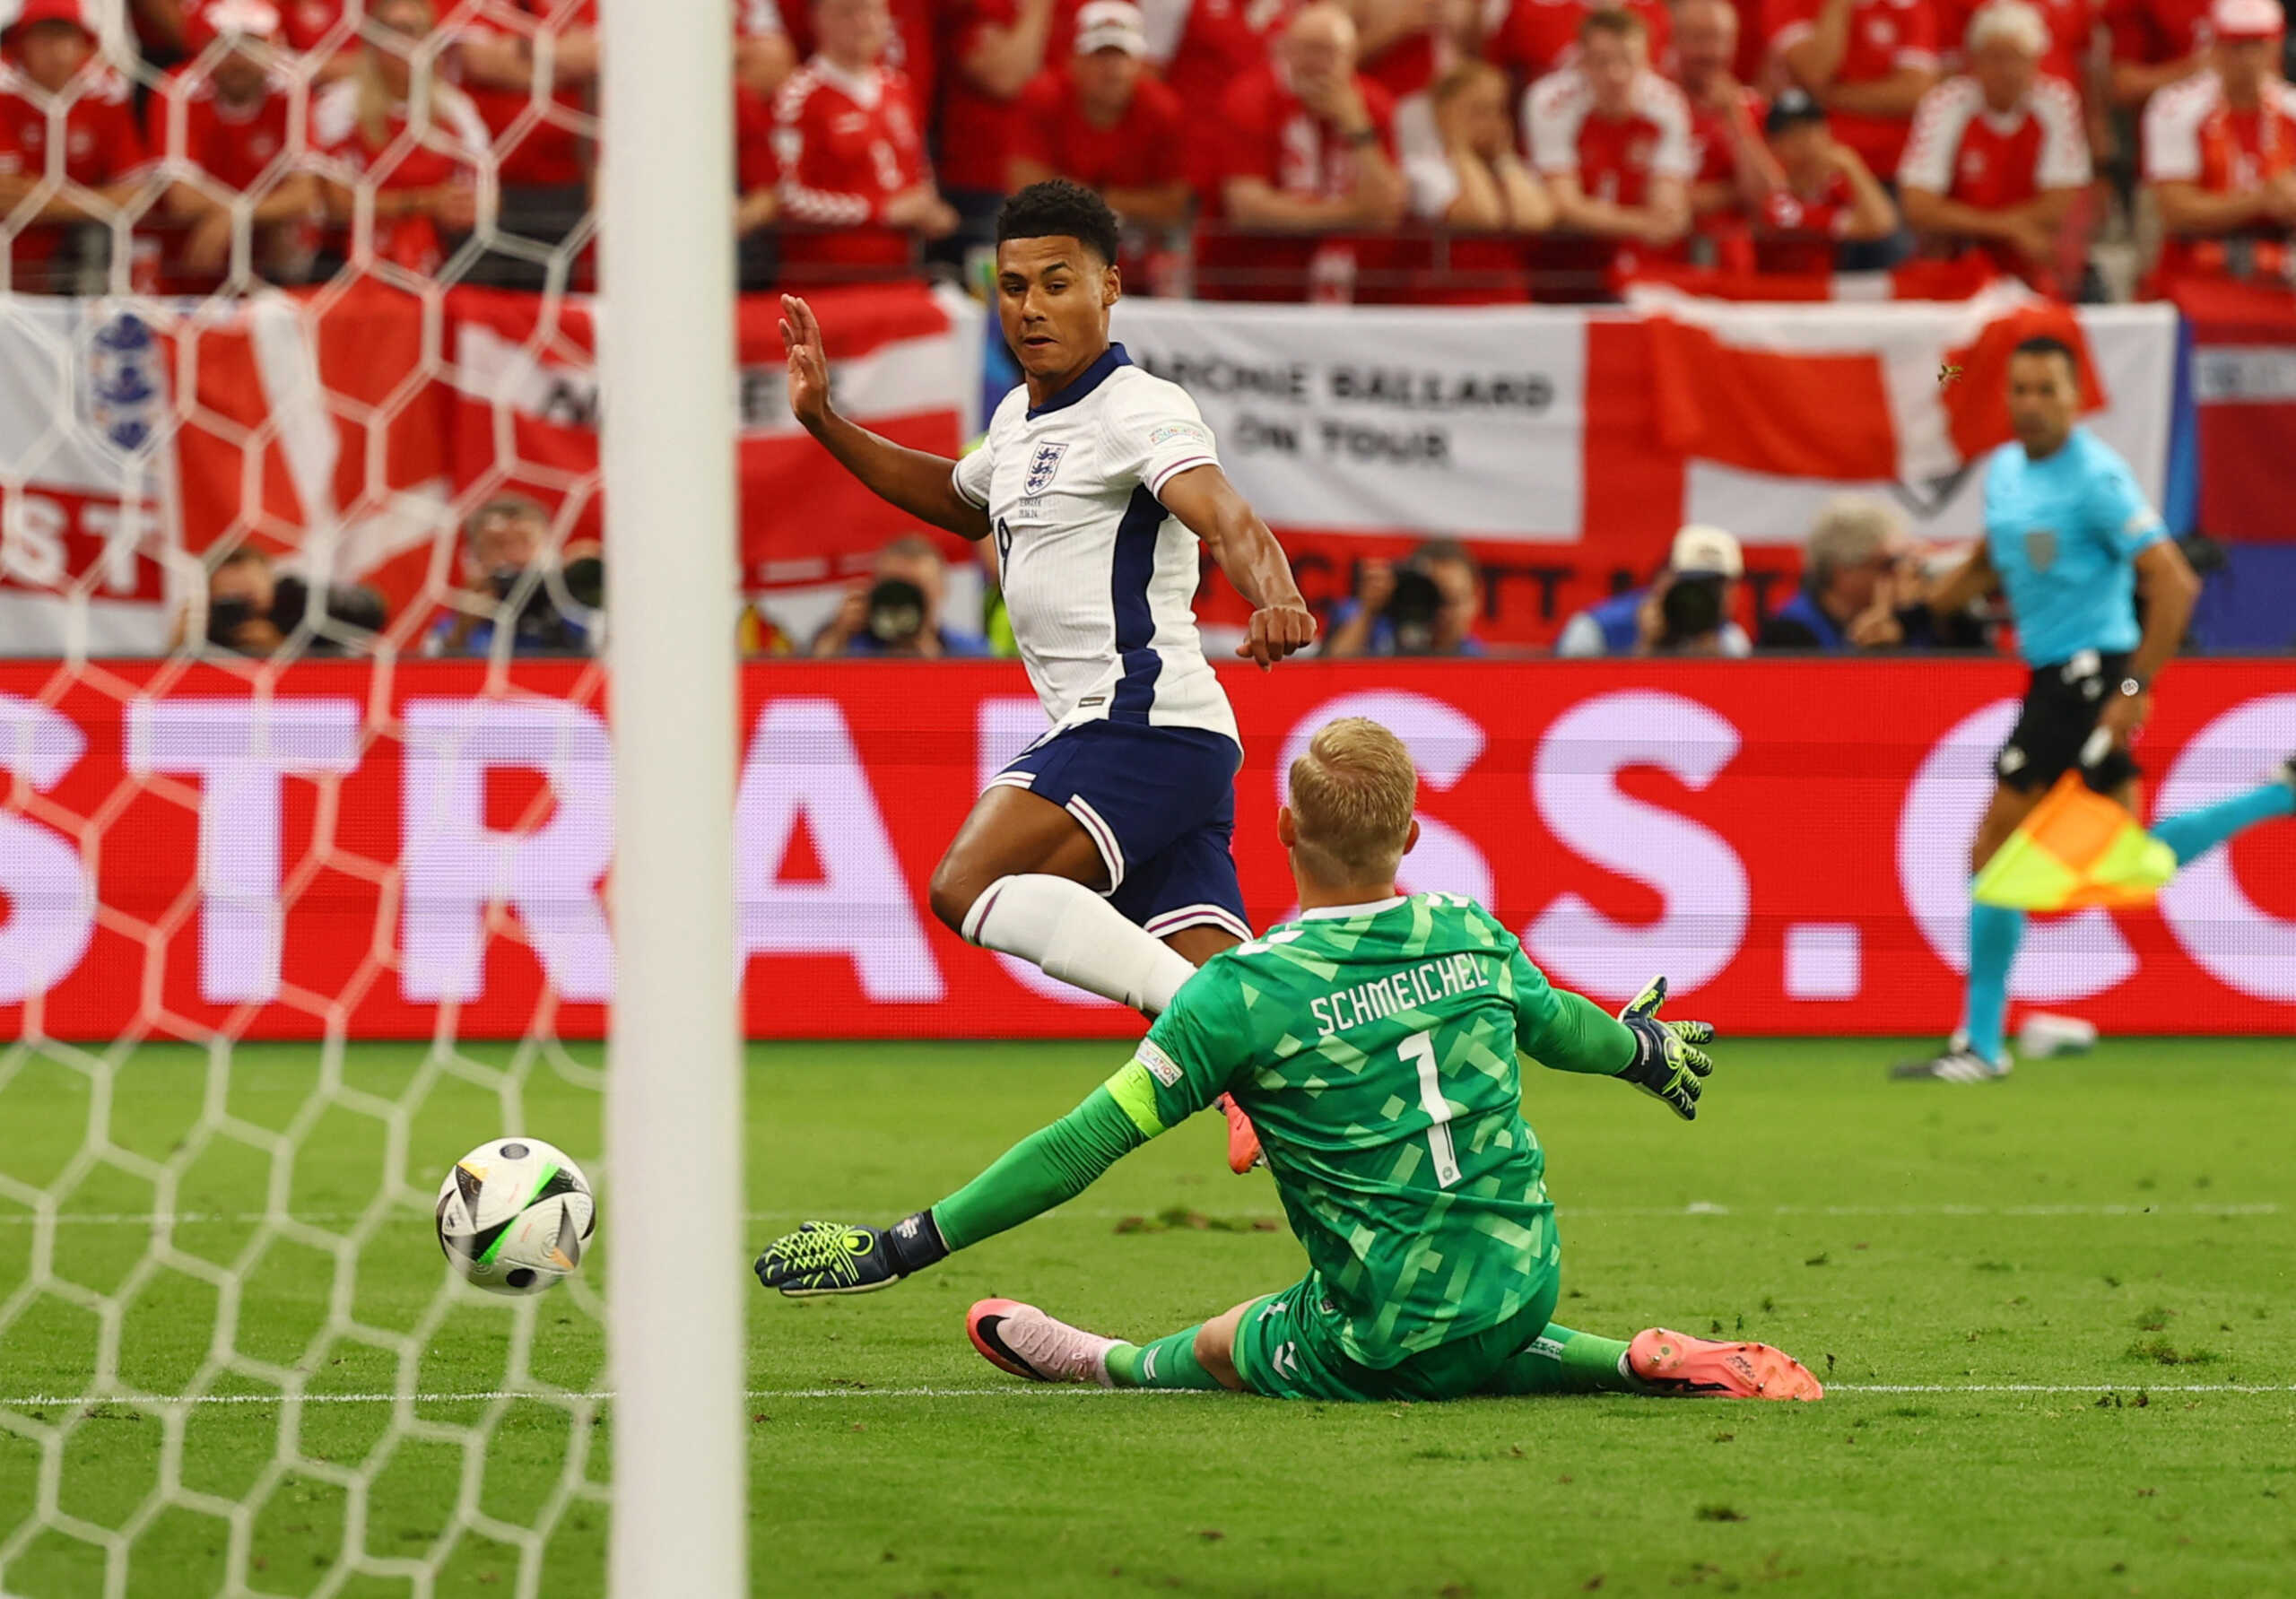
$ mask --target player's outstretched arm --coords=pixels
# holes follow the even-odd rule
[[[1520,1051],[1545,1065],[1559,1070],[1620,1077],[1667,1103],[1683,1120],[1694,1119],[1704,1078],[1713,1070],[1713,1062],[1700,1047],[1717,1036],[1709,1024],[1693,1021],[1661,1021],[1656,1013],[1666,993],[1666,979],[1657,977],[1614,1019],[1577,993],[1551,988],[1518,950],[1512,960]]]
[[[819,322],[804,299],[784,294],[780,332],[787,354],[788,396],[793,414],[842,466],[880,498],[923,521],[977,542],[987,537],[991,530],[987,511],[959,493],[952,480],[953,459],[894,444],[837,413],[831,403],[825,347]]]
[[[956,1194],[887,1228],[812,1221],[766,1247],[753,1266],[761,1283],[791,1298],[865,1292],[883,1289],[960,1249],[1018,1225],[1077,1195],[1119,1158],[1147,1141],[1137,1116],[1119,1104],[1109,1086],[1100,1087],[1066,1116],[1024,1139]]]
[[[1314,640],[1318,623],[1299,593],[1285,553],[1270,529],[1215,465],[1205,464],[1175,474],[1158,492],[1162,505],[1203,540],[1223,570],[1254,609],[1248,636],[1236,653],[1265,668],[1309,647]]]

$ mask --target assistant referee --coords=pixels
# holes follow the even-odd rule
[[[2010,361],[2008,407],[2015,438],[1986,461],[1983,540],[1930,601],[1941,619],[1996,589],[2006,596],[2031,679],[2019,719],[1996,760],[1996,787],[1970,847],[1971,874],[1980,870],[2063,773],[2079,767],[2090,786],[2135,813],[2139,771],[2129,747],[2151,712],[2152,683],[2182,642],[2200,583],[2120,456],[2076,421],[2082,398],[2078,361],[2070,345],[2043,335],[2021,343]],[[1962,1025],[1939,1056],[1899,1066],[1895,1075],[1969,1082],[2004,1076],[2011,1065],[2002,1042],[2008,978],[2023,927],[2022,912],[1972,903],[1970,928],[1970,974]],[[2296,813],[2296,766],[2283,766],[2276,779],[2218,804],[2161,821],[2151,830],[2175,851],[2179,865],[2257,821]]]

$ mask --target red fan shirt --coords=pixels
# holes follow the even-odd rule
[[[2160,91],[2148,101],[2143,119],[2144,177],[2147,182],[2192,182],[2212,195],[2252,194],[2278,174],[2296,167],[2296,85],[2273,80],[2264,103],[2248,110],[2235,109],[2225,98],[2222,79],[2211,69]],[[2250,275],[2274,276],[2289,268],[2291,229],[2266,221],[2237,234],[2206,237],[2170,235],[2163,240],[2157,272],[2162,278],[2187,273],[2218,274],[2239,270],[2243,256]]]
[[[1971,76],[1955,76],[1934,87],[1921,100],[1898,177],[1901,188],[1918,188],[1983,210],[2003,210],[2024,204],[2046,190],[2078,188],[2091,181],[2092,167],[2079,97],[2067,83],[2043,75],[2019,107],[2005,114],[1988,109],[1981,85]],[[2005,273],[2027,277],[2041,287],[2053,285],[2053,273],[2038,270],[2017,250],[1997,239],[1959,241],[1993,261]]]
[[[1306,108],[1269,63],[1238,80],[1222,100],[1221,138],[1227,153],[1222,178],[1257,177],[1288,194],[1327,199],[1344,198],[1353,187],[1355,155],[1341,131]],[[1356,86],[1384,148],[1393,156],[1393,101],[1382,86],[1358,74]]]
[[[1783,188],[1771,193],[1754,229],[1755,269],[1763,274],[1808,275],[1830,274],[1833,267],[1836,246],[1854,214],[1855,196],[1847,178],[1838,172],[1829,172],[1822,188],[1813,195],[1801,195]]]
[[[493,138],[500,182],[554,187],[576,186],[587,181],[588,166],[583,126],[593,105],[587,84],[558,83],[540,111],[535,111],[535,94],[529,89],[495,87],[465,81],[464,88]],[[484,0],[457,15],[457,32],[476,38],[524,38],[597,25],[596,0]]]
[[[2105,21],[2109,32],[2112,59],[2146,65],[2161,65],[2189,57],[2205,48],[2213,40],[2209,21],[2211,0],[2106,0]]]
[[[1397,103],[1430,90],[1437,76],[1440,53],[1436,27],[1412,30],[1396,39],[1374,56],[1359,64],[1363,75],[1380,84]]]
[[[2017,109],[2003,114],[1987,109],[1981,86],[1973,76],[1955,76],[1937,84],[1921,100],[1898,176],[1901,187],[1923,189],[1980,209],[2005,209],[2027,203],[2047,189],[2078,187],[2091,180],[2092,166],[2078,96],[2069,83],[2047,76],[2037,79],[2032,91]]]
[[[1543,175],[1573,174],[1586,196],[1631,207],[1645,204],[1651,178],[1668,177],[1688,181],[1696,172],[1688,104],[1678,89],[1651,71],[1641,73],[1632,90],[1631,114],[1618,120],[1596,115],[1594,91],[1579,71],[1567,68],[1542,79],[1523,95],[1523,115],[1534,164]]]
[[[1572,174],[1586,196],[1631,207],[1646,204],[1653,178],[1692,178],[1696,169],[1687,103],[1679,90],[1652,71],[1642,72],[1632,87],[1629,116],[1616,119],[1596,115],[1593,89],[1580,72],[1572,66],[1550,74],[1524,92],[1522,115],[1533,164],[1543,176]],[[1534,262],[1550,279],[1544,291],[1579,299],[1602,286],[1594,280],[1649,255],[1646,248],[1590,235],[1556,234],[1537,241],[1532,251]]]
[[[1224,159],[1220,145],[1222,110],[1229,88],[1267,65],[1274,42],[1302,0],[1143,0],[1142,10],[1150,41],[1150,59],[1187,112],[1188,170],[1193,183],[1208,193],[1217,189]]]
[[[1692,182],[1736,184],[1736,158],[1726,113],[1687,100],[1690,117],[1690,137],[1695,167]],[[1693,230],[1716,265],[1739,272],[1752,271],[1748,220],[1741,203],[1709,212],[1695,220]],[[1741,85],[1738,90],[1738,108],[1749,121],[1758,143],[1768,104],[1761,94]]]
[[[938,87],[935,0],[888,0],[894,28],[881,64],[901,73],[909,83],[911,100],[921,118],[930,114]],[[786,33],[799,62],[810,60],[818,50],[811,15],[811,0],[790,0],[785,4],[773,0],[735,0],[737,37],[762,37],[771,33]]]
[[[1156,187],[1186,179],[1185,117],[1179,100],[1167,85],[1143,73],[1119,120],[1105,128],[1090,122],[1083,113],[1069,71],[1065,65],[1039,74],[1023,93],[1011,157],[1029,159],[1095,189]]]
[[[857,75],[817,56],[792,74],[776,96],[774,117],[783,227],[781,258],[785,274],[796,278],[832,279],[841,274],[880,275],[912,264],[912,240],[908,231],[883,222],[885,203],[930,177],[918,116],[905,75],[882,64]]]
[[[76,87],[78,98],[59,113],[65,148],[60,175],[74,185],[95,189],[140,176],[150,161],[132,107],[127,80],[107,68],[85,73]],[[20,72],[0,68],[0,175],[37,177],[49,171],[50,120],[46,99]],[[39,282],[74,224],[36,224],[16,230],[8,247],[12,281],[21,288]]]
[[[1337,128],[1312,112],[1292,91],[1271,60],[1237,80],[1223,99],[1214,135],[1219,158],[1206,210],[1207,219],[1226,217],[1224,185],[1230,178],[1257,178],[1287,195],[1340,200],[1353,191],[1356,152]],[[1197,266],[1203,297],[1296,300],[1312,290],[1325,298],[1352,299],[1352,283],[1361,267],[1385,264],[1386,239],[1226,235],[1214,227],[1198,242]],[[1355,83],[1383,150],[1394,160],[1394,105],[1384,88],[1359,74]]]
[[[1215,117],[1230,85],[1267,64],[1272,45],[1303,0],[1146,0],[1142,8],[1150,36],[1151,58],[1194,117]]]
[[[1845,84],[1878,82],[1904,67],[1933,68],[1936,62],[1936,19],[1929,0],[1854,0],[1848,46],[1835,81]],[[1894,171],[1910,130],[1911,117],[1885,117],[1837,111],[1828,118],[1834,135],[1859,153],[1877,175]],[[1813,32],[1822,0],[1766,0],[1772,54],[1780,54]]]
[[[1684,97],[1690,114],[1690,139],[1697,165],[1692,180],[1701,182],[1730,182],[1735,178],[1735,146],[1729,134],[1726,114]],[[1767,100],[1753,90],[1741,85],[1738,90],[1738,104],[1759,137],[1767,111]]]
[[[277,74],[268,78],[263,97],[248,105],[233,105],[222,100],[206,74],[187,70],[169,75],[146,108],[149,149],[174,171],[193,171],[228,189],[246,193],[272,172],[289,143],[291,105],[290,79]]]
[[[943,184],[952,189],[1003,191],[1007,162],[1013,151],[1024,117],[1021,94],[1002,100],[978,86],[961,65],[978,47],[985,31],[1010,27],[1018,20],[1019,0],[942,0],[936,48],[947,65],[938,109],[938,168]],[[1083,0],[1055,0],[1039,69],[1068,61],[1073,53],[1074,15]]]
[[[359,84],[354,78],[329,83],[311,102],[310,145],[319,167],[338,183],[370,185],[378,193],[432,188],[468,180],[488,159],[489,133],[466,97],[443,84],[435,85],[430,100],[430,126],[418,140],[406,138],[410,107],[403,101],[390,109],[383,140],[370,143],[358,117]],[[373,243],[375,256],[418,272],[434,272],[443,258],[443,242],[430,216],[416,214],[375,220]]]
[[[207,74],[188,70],[168,75],[146,105],[148,148],[165,162],[171,178],[197,175],[209,184],[243,194],[274,187],[285,173],[291,110],[291,82],[283,74],[271,76],[260,99],[246,105],[232,105],[221,99]],[[173,258],[166,263],[162,284],[168,292],[204,293],[220,285],[220,274],[194,274]],[[171,258],[182,234],[173,229],[167,253]]]

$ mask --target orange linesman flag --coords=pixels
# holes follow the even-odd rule
[[[2148,905],[2175,873],[2176,861],[2170,847],[2148,834],[2126,808],[2091,789],[2076,772],[2067,772],[1979,873],[1971,892],[1978,902],[2013,909],[2049,912],[2092,907],[2118,908]]]

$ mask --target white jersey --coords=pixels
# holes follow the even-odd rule
[[[1012,391],[997,407],[981,447],[958,462],[952,475],[959,494],[987,510],[998,551],[1003,593],[1022,661],[1048,717],[1057,725],[1101,720],[1201,728],[1238,738],[1232,710],[1204,654],[1191,604],[1199,579],[1198,539],[1156,499],[1163,485],[1181,471],[1218,461],[1211,432],[1187,392],[1132,365],[1120,344],[1115,344],[1074,381],[1039,407],[1031,407],[1025,387]]]

